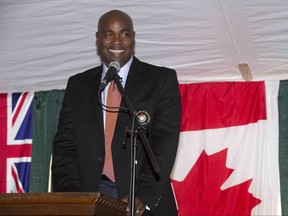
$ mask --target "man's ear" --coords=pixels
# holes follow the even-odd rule
[[[98,48],[98,39],[99,35],[97,31],[95,34],[96,40],[96,45]]]

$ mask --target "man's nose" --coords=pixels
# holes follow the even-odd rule
[[[113,38],[112,43],[115,44],[120,44],[122,42],[121,37],[120,35],[114,35]]]

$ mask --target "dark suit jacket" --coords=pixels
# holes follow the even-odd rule
[[[138,138],[137,155],[137,169],[136,196],[139,196],[150,209],[152,214],[159,215],[168,215],[177,214],[170,179],[170,175],[174,162],[178,145],[180,127],[181,103],[177,79],[175,70],[162,67],[157,67],[140,61],[134,57],[126,82],[125,91],[133,107],[137,111],[144,110],[150,114],[150,123],[147,129],[147,139],[160,166],[160,175],[155,175],[147,154],[140,138]],[[102,109],[98,101],[97,95],[101,80],[102,65],[69,78],[63,102],[58,125],[58,130],[54,139],[53,154],[53,183],[54,191],[98,191],[105,157],[104,138],[103,119]],[[129,195],[130,169],[130,137],[126,141],[126,149],[122,144],[125,138],[125,128],[131,128],[131,119],[130,114],[124,111],[119,113],[112,145],[112,150],[117,189],[119,198]],[[121,107],[126,106],[122,99]]]

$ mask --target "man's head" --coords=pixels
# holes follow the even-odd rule
[[[109,67],[110,62],[115,61],[119,62],[121,67],[127,63],[130,59],[132,54],[134,53],[135,41],[135,34],[131,17],[127,14],[121,11],[117,10],[113,10],[106,13],[101,16],[98,22],[98,30],[96,33],[96,41],[98,52],[101,57],[102,61]]]

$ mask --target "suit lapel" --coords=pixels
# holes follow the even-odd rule
[[[88,85],[89,93],[91,104],[92,102],[92,107],[97,128],[98,128],[101,130],[101,134],[103,134],[103,140],[104,138],[103,119],[103,115],[102,108],[99,103],[98,98],[98,93],[101,81],[102,70],[102,66],[98,66],[100,67],[96,67],[92,76],[90,80],[89,78]]]
[[[132,104],[135,97],[137,97],[137,90],[141,84],[141,78],[143,71],[144,73],[144,69],[142,66],[141,62],[135,57],[133,57],[133,61],[130,68],[126,83],[125,88],[126,93],[128,97],[131,101]]]

